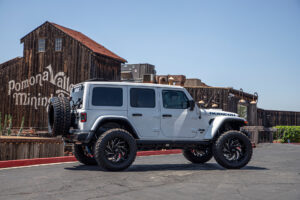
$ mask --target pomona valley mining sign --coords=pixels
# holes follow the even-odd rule
[[[60,97],[69,96],[70,91],[72,88],[73,84],[70,84],[70,79],[64,72],[60,72],[54,73],[51,65],[48,65],[42,73],[39,73],[24,80],[19,81],[13,80],[8,80],[8,95],[13,97],[14,103],[17,106],[30,106],[36,110],[40,107],[45,107],[47,112],[50,99],[54,96],[58,96]],[[36,86],[43,87],[46,82],[56,86],[55,94],[51,93],[46,96],[42,96],[42,94],[38,92],[33,94],[29,92],[24,92],[24,88],[25,89]]]

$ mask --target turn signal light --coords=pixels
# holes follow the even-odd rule
[[[80,113],[80,121],[82,122],[86,122],[87,120],[87,113]]]

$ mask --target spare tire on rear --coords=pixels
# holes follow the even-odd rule
[[[54,97],[50,99],[50,102],[48,108],[48,129],[49,133],[53,136],[57,136],[61,135],[66,136],[69,132],[70,127],[71,123],[71,118],[70,105],[69,100],[65,97]]]

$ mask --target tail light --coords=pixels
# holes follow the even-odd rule
[[[248,121],[244,121],[245,125],[248,125]]]
[[[86,122],[87,120],[87,113],[83,112],[85,113],[80,113],[80,121],[82,122]]]

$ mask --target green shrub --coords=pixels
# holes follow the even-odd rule
[[[273,138],[275,140],[280,140],[280,139],[284,141],[284,142],[288,142],[289,139],[291,143],[292,142],[295,142],[300,139],[300,126],[276,126],[277,131],[278,132],[274,133]]]
[[[22,133],[24,126],[24,121],[25,119],[23,115],[20,128],[18,133],[17,136],[20,136]]]

